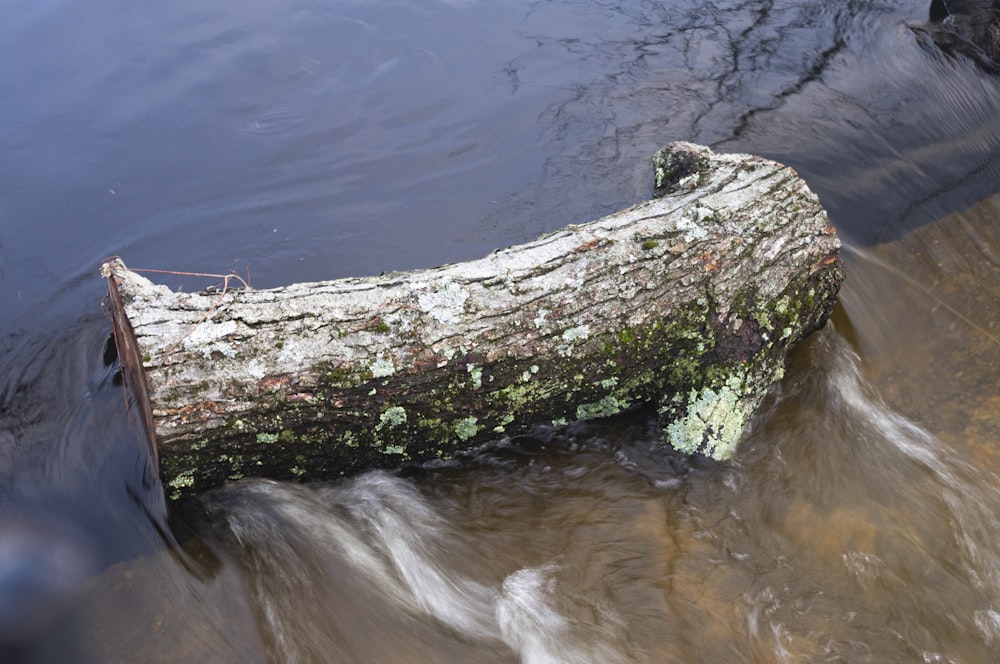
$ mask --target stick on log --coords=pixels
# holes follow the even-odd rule
[[[128,338],[123,362],[143,364],[126,375],[150,418],[164,481],[174,499],[245,476],[319,479],[370,468],[445,456],[530,429],[614,414],[640,402],[656,405],[664,441],[682,452],[729,458],[769,386],[781,377],[787,350],[828,319],[843,277],[838,238],[818,200],[792,169],[752,155],[717,155],[705,147],[675,142],[654,155],[655,199],[592,222],[574,226],[473,261],[424,270],[255,290],[194,293],[173,292],[131,271],[117,258],[101,266],[118,307],[112,307],[117,336]]]

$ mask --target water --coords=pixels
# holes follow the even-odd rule
[[[147,8],[115,0],[10,1],[0,8],[0,455],[0,653],[5,661],[560,662],[985,662],[1000,648],[1000,401],[995,382],[1000,360],[999,86],[976,65],[923,47],[906,24],[927,18],[923,2],[612,2],[342,1],[173,3]],[[833,324],[800,347],[732,463],[719,464],[666,452],[645,412],[510,441],[458,461],[307,486],[250,480],[226,487],[167,517],[152,464],[118,384],[96,267],[105,255],[121,254],[131,266],[205,272],[249,269],[255,287],[432,265],[469,258],[641,200],[651,191],[650,153],[679,138],[772,157],[794,166],[820,196],[846,242],[849,277]],[[172,287],[204,288],[204,280],[164,277]]]

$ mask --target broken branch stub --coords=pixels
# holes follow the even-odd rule
[[[769,386],[781,376],[788,348],[825,322],[834,304],[843,275],[838,239],[815,195],[791,168],[751,155],[717,155],[704,147],[676,142],[655,155],[656,189],[665,196],[473,261],[432,269],[256,290],[229,290],[226,294],[173,292],[129,270],[118,260],[102,266],[124,306],[118,329],[132,335],[144,369],[164,483],[173,498],[248,475],[306,479],[328,478],[358,470],[448,455],[537,426],[611,415],[642,401],[657,406],[665,441],[680,451],[728,458]]]

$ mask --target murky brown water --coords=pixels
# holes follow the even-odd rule
[[[114,566],[98,579],[86,599],[98,653],[142,653],[142,662],[199,659],[306,662],[787,662],[990,662],[1000,645],[1000,486],[997,480],[997,339],[1000,264],[991,253],[1000,233],[995,198],[885,245],[851,251],[850,277],[836,321],[797,350],[788,373],[731,464],[672,456],[653,435],[650,418],[639,414],[578,426],[543,439],[525,439],[456,463],[308,487],[251,480],[207,496],[194,523],[202,539],[187,543],[186,571],[168,554]]]
[[[1000,372],[1000,198],[994,196],[936,223],[914,231],[905,241],[859,251],[851,287],[844,293],[844,304],[856,322],[857,340],[879,388],[895,407],[934,430],[944,441],[968,454],[985,454],[985,467],[996,468],[992,459],[1000,450],[995,442],[1000,439],[1000,405],[997,378]]]
[[[1000,355],[1000,85],[976,67],[920,47],[906,23],[926,17],[926,1],[652,2],[408,2],[172,3],[141,9],[118,0],[12,2],[0,12],[0,248],[0,659],[42,662],[989,662],[1000,652],[1000,396],[996,379]],[[168,523],[143,442],[128,428],[100,302],[99,260],[120,253],[134,266],[218,272],[250,265],[257,287],[466,259],[649,196],[649,154],[677,138],[774,157],[794,166],[818,193],[846,240],[849,277],[833,324],[801,346],[734,461],[722,464],[672,454],[642,412],[511,442],[455,462],[308,486],[249,481],[228,486]]]

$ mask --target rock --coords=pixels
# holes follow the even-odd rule
[[[993,74],[1000,72],[1000,2],[996,0],[932,0],[929,12],[929,21],[926,25],[911,26],[925,45],[934,45],[949,56],[959,55],[969,58],[987,72]]]

